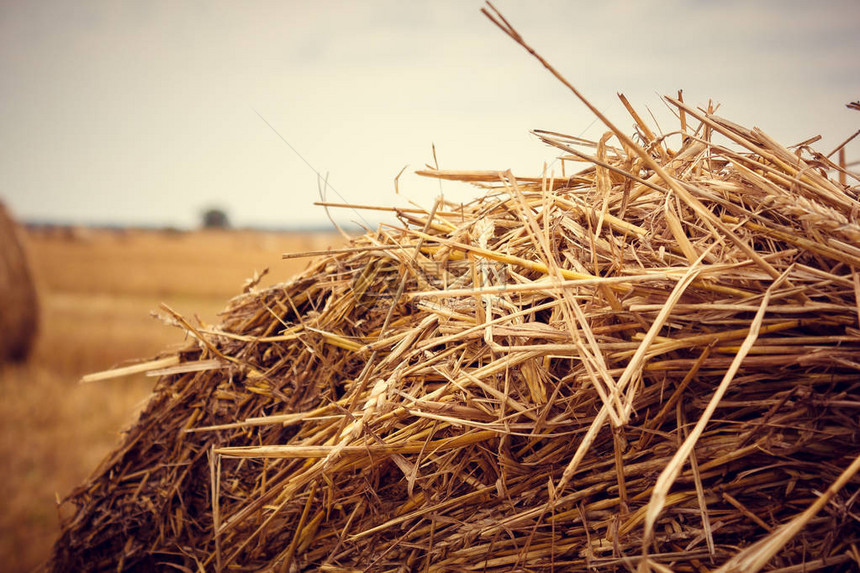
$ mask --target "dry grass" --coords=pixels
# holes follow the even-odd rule
[[[339,240],[332,235],[300,235],[245,232],[171,234],[141,231],[94,231],[85,229],[74,233],[31,232],[26,235],[42,306],[42,327],[33,356],[27,364],[0,368],[0,459],[4,459],[4,479],[0,484],[0,499],[4,499],[0,520],[0,560],[4,571],[26,571],[46,558],[58,530],[56,495],[64,496],[87,476],[108,451],[118,444],[120,430],[131,424],[152,389],[154,379],[138,376],[108,383],[79,385],[79,377],[183,343],[185,334],[149,316],[163,301],[178,309],[199,314],[204,321],[214,322],[230,296],[240,291],[245,280],[265,267],[273,269],[263,284],[284,280],[305,265],[305,261],[281,261],[281,252],[324,247]]]
[[[165,307],[171,319],[194,339],[185,348],[150,363],[160,378],[152,399],[124,441],[68,499],[74,508],[55,547],[53,570],[175,567],[182,570],[473,571],[633,570],[706,572],[795,571],[860,564],[860,518],[855,511],[860,455],[856,410],[860,404],[860,294],[857,191],[826,177],[840,167],[805,143],[792,152],[757,129],[749,130],[671,97],[665,98],[680,120],[678,133],[657,137],[625,100],[638,132],[631,137],[617,129],[525,42],[497,12],[484,11],[499,27],[536,57],[606,124],[608,132],[598,143],[542,131],[538,137],[565,152],[564,165],[579,165],[573,176],[516,178],[509,172],[424,172],[430,176],[480,183],[488,192],[467,206],[438,201],[431,209],[399,211],[400,225],[384,226],[357,239],[348,248],[319,257],[295,280],[235,297],[219,325],[202,328]]]
[[[349,247],[319,257],[293,281],[234,298],[220,325],[202,329],[171,313],[195,340],[158,363],[160,379],[152,400],[127,438],[69,498],[75,509],[56,547],[55,570],[173,567],[186,570],[458,571],[561,570],[732,572],[847,566],[860,562],[860,521],[855,510],[859,480],[860,334],[860,253],[850,243],[859,231],[857,189],[840,186],[825,174],[836,167],[808,145],[793,153],[764,134],[666,97],[681,119],[680,132],[663,139],[640,123],[634,140],[613,128],[597,143],[541,131],[539,138],[563,151],[573,176],[518,178],[507,172],[422,172],[429,176],[479,183],[486,192],[466,206],[438,201],[432,208],[397,211],[400,222],[357,237]]]

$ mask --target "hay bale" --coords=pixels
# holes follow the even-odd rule
[[[119,449],[69,498],[77,512],[65,525],[54,556],[55,570],[146,568],[166,563],[191,569],[381,571],[399,568],[441,570],[624,570],[639,558],[684,572],[728,565],[753,553],[776,567],[848,564],[860,535],[856,505],[860,456],[860,330],[858,324],[860,230],[856,189],[840,187],[823,174],[828,161],[811,149],[795,155],[765,135],[667,98],[687,119],[677,150],[640,125],[636,151],[540,132],[543,141],[565,151],[566,160],[588,158],[585,169],[562,179],[517,178],[508,172],[424,172],[429,176],[467,181],[489,188],[484,196],[467,206],[439,202],[430,212],[398,212],[403,226],[384,226],[355,240],[351,247],[318,257],[294,281],[234,298],[217,328],[196,328],[177,315],[170,316],[198,341],[180,354],[164,359],[154,397]],[[768,550],[758,545],[805,524]],[[645,151],[667,179],[644,164],[639,153]],[[731,150],[722,135],[745,149]]]
[[[616,132],[595,143],[544,131],[538,137],[564,152],[565,167],[584,160],[584,169],[557,179],[515,177],[509,172],[422,172],[427,176],[471,182],[486,188],[483,196],[467,206],[438,201],[431,210],[397,210],[400,222],[356,238],[350,247],[319,256],[293,281],[234,298],[218,327],[196,327],[167,308],[168,317],[196,340],[185,351],[153,361],[160,378],[150,403],[121,445],[67,501],[75,508],[55,546],[53,570],[179,570],[380,571],[612,571],[807,570],[856,566],[860,529],[856,492],[860,482],[860,327],[860,204],[856,191],[828,179],[829,159],[807,147],[791,152],[765,134],[666,98],[682,120],[678,137],[658,139],[624,98],[637,127],[636,140]]]
[[[36,291],[28,263],[20,231],[6,208],[0,202],[0,362],[27,360],[35,340],[38,327],[38,307]]]

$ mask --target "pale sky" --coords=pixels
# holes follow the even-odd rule
[[[224,207],[235,225],[292,226],[326,224],[325,212],[311,204],[318,199],[317,175],[257,116],[258,112],[333,185],[329,200],[388,205],[413,201],[430,207],[441,186],[411,173],[432,160],[432,143],[442,169],[512,169],[515,174],[535,176],[558,155],[528,134],[530,129],[545,129],[598,139],[604,130],[573,95],[481,14],[479,0],[408,2],[402,0],[324,1],[31,1],[0,1],[0,196],[20,219],[79,223],[196,226],[205,206]],[[860,112],[845,109],[846,102],[860,100],[860,0],[828,1],[526,1],[498,0],[494,3],[530,44],[629,134],[633,125],[615,95],[623,91],[644,116],[650,107],[667,132],[675,128],[658,96],[684,90],[686,102],[703,106],[711,99],[721,104],[720,115],[749,127],[758,126],[788,146],[820,133],[819,150],[828,152],[860,127]],[[461,184],[446,183],[440,188],[447,198],[466,200],[478,192]],[[339,221],[360,220],[355,212],[339,211]],[[397,197],[392,179],[406,165]],[[848,149],[849,160],[860,159],[857,140]]]

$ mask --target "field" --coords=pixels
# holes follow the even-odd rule
[[[118,442],[122,430],[134,422],[155,381],[142,375],[98,383],[80,384],[81,375],[104,370],[135,359],[149,358],[170,347],[184,344],[184,333],[152,316],[163,302],[190,320],[214,324],[229,298],[241,293],[245,280],[267,267],[270,271],[259,284],[265,286],[286,280],[306,265],[306,259],[281,260],[281,253],[321,249],[343,241],[336,235],[250,232],[168,232],[129,230],[29,230],[27,244],[38,287],[42,314],[38,344],[27,365],[0,367],[0,457],[4,462],[4,480],[0,481],[0,560],[5,571],[29,571],[48,556],[58,529],[57,501],[83,480]]]

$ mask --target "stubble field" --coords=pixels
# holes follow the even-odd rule
[[[122,430],[132,424],[156,381],[141,375],[91,384],[79,384],[81,376],[135,360],[152,357],[165,350],[185,343],[184,333],[152,316],[163,302],[193,322],[214,323],[230,298],[241,293],[245,281],[266,267],[271,271],[259,283],[264,286],[287,280],[307,265],[307,259],[281,260],[281,253],[320,249],[343,242],[339,235],[322,233],[206,232],[113,231],[84,229],[75,231],[38,230],[27,233],[27,246],[39,291],[41,310],[40,333],[34,353],[25,365],[0,366],[0,454],[5,470],[0,486],[0,562],[4,571],[29,571],[45,560],[58,531],[57,501],[83,480],[119,441]]]

